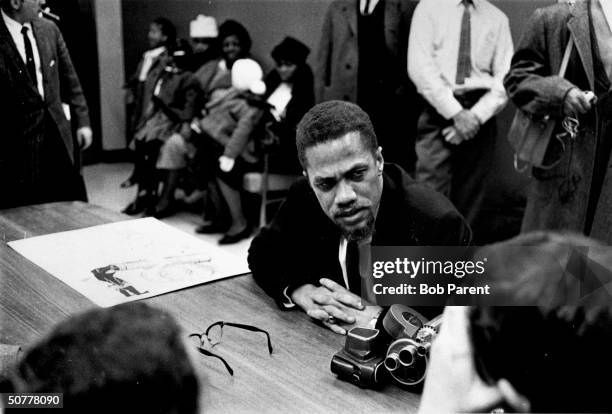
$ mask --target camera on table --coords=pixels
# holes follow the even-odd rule
[[[424,380],[428,361],[429,349],[433,340],[437,334],[441,321],[441,315],[430,320],[412,308],[401,305],[392,305],[384,316],[381,323],[377,323],[378,329],[359,327],[353,328],[348,332],[344,348],[334,355],[331,362],[331,371],[343,379],[361,387],[375,387],[381,385],[391,377],[398,383],[405,386],[411,386],[418,385]]]
[[[348,331],[344,348],[334,355],[331,362],[331,371],[336,374],[340,378],[353,383],[361,387],[372,387],[384,383],[388,373],[384,366],[385,353],[388,342],[386,335],[378,329],[373,329],[362,327],[355,327]]]

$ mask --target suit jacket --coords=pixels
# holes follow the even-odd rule
[[[24,63],[3,20],[0,19],[0,177],[0,186],[4,194],[10,194],[20,186],[26,173],[28,156],[26,142],[35,139],[44,140],[45,122],[45,110],[56,125],[70,160],[74,163],[76,155],[75,139],[72,134],[71,126],[63,111],[62,102],[68,103],[71,107],[78,127],[89,126],[88,109],[82,89],[61,33],[55,24],[44,19],[37,19],[32,22],[32,26],[40,56],[45,96],[44,101],[38,92],[35,80],[31,80]],[[7,203],[0,202],[0,206]]]
[[[357,102],[358,79],[357,74],[359,63],[358,41],[357,34],[357,0],[335,0],[330,5],[325,18],[315,66],[315,94],[318,102],[336,99]],[[405,0],[381,0],[385,7],[385,40],[388,51],[394,63],[388,70],[390,77],[394,78],[395,84],[393,88],[399,94],[403,94],[409,83],[406,69],[408,36],[410,27],[410,23],[416,3]]]
[[[557,4],[535,11],[513,58],[511,68],[505,80],[505,85],[510,97],[519,108],[536,116],[550,115],[558,120],[555,133],[562,132],[563,104],[566,93],[575,85],[583,90],[595,90],[595,78],[589,17],[590,1],[579,0],[575,5]],[[589,235],[607,242],[612,242],[612,177],[608,168],[592,223],[587,223],[587,206],[590,197],[597,139],[604,139],[596,135],[599,113],[596,108],[594,113],[581,117],[578,135],[574,141],[566,140],[566,149],[559,164],[550,170],[533,169],[533,179],[523,223],[523,231],[546,229],[575,231],[583,233],[588,226],[592,229]],[[570,59],[566,76],[562,78],[557,75],[570,35],[575,45]],[[554,159],[559,156],[558,146],[550,145],[545,156]]]
[[[323,212],[314,193],[306,180],[302,179],[293,186],[274,220],[255,237],[250,247],[248,257],[249,266],[257,283],[282,307],[283,291],[286,287],[295,288],[308,283],[316,285],[321,277],[326,277],[344,285],[338,254],[341,233],[334,223]],[[397,165],[386,163],[383,175],[383,190],[371,245],[389,246],[414,245],[468,245],[471,239],[471,232],[467,224],[447,198],[413,179]]]

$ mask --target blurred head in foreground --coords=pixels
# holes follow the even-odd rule
[[[475,296],[473,307],[446,307],[441,332],[432,348],[431,359],[420,412],[482,412],[501,406],[516,412],[612,412],[612,399],[609,395],[607,376],[612,370],[612,297],[608,291],[612,276],[612,249],[582,236],[539,232],[519,236],[508,241],[481,248],[476,254],[487,258],[486,278],[497,303],[510,304],[515,306],[488,306],[492,303]]]
[[[142,303],[128,303],[105,309],[96,309],[70,318],[56,326],[51,333],[27,352],[17,368],[13,382],[14,392],[64,393],[64,411],[78,413],[161,413],[192,414],[198,411],[199,384],[190,358],[183,341],[181,330],[172,316],[165,312]]]

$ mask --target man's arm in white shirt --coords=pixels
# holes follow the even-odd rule
[[[464,108],[454,97],[452,87],[442,77],[442,73],[434,59],[434,27],[436,23],[430,11],[430,2],[422,2],[417,5],[414,13],[410,31],[408,51],[408,74],[416,86],[419,93],[446,119],[451,119]]]
[[[503,79],[510,69],[511,61],[514,51],[509,22],[505,15],[497,25],[498,29],[496,40],[496,45],[491,66],[493,72],[492,74],[494,79],[490,91],[483,95],[480,100],[470,109],[478,118],[482,125],[503,109],[507,103],[508,99],[503,83]]]

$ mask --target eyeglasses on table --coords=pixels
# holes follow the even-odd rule
[[[241,324],[222,321],[218,321],[211,324],[202,334],[194,333],[190,334],[188,338],[198,338],[199,344],[195,346],[200,354],[219,359],[224,365],[230,375],[234,376],[234,371],[224,358],[209,350],[220,344],[223,336],[223,328],[227,326],[254,332],[260,332],[266,335],[269,354],[271,355],[273,351],[270,335],[267,331],[251,325]]]

